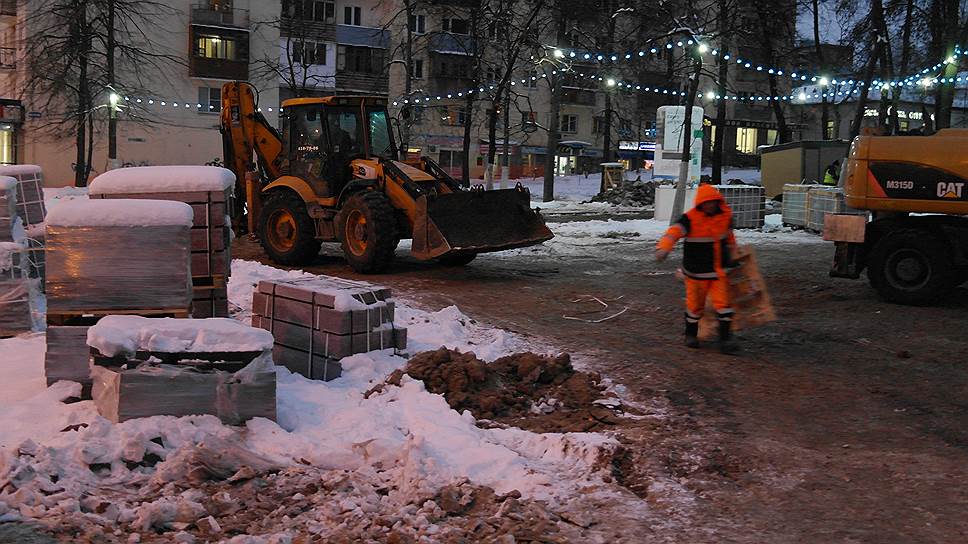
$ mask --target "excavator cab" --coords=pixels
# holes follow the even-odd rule
[[[477,254],[537,244],[554,237],[538,213],[530,208],[530,192],[524,187],[489,192],[480,187],[467,190],[431,159],[423,156],[416,164],[400,161],[384,98],[369,96],[337,96],[290,99],[281,104],[282,134],[278,135],[259,112],[251,85],[239,81],[223,85],[221,127],[226,162],[247,185],[246,194],[251,223],[268,255],[277,263],[293,266],[308,264],[318,255],[321,241],[340,241],[349,264],[360,273],[382,272],[392,260],[399,239],[413,238],[411,253],[415,258],[456,265],[469,263]],[[245,175],[258,166],[261,176]]]

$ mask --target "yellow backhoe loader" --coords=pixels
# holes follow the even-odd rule
[[[844,189],[847,205],[852,208],[871,211],[872,221],[865,216],[830,215],[825,224],[825,238],[837,243],[831,276],[858,278],[865,267],[871,284],[885,300],[898,303],[916,305],[934,303],[968,279],[968,218],[964,217],[968,212],[968,129],[944,129],[931,136],[858,136],[851,144],[847,163],[842,171],[840,184]]]
[[[276,263],[293,266],[308,264],[318,255],[322,242],[340,242],[347,261],[359,273],[377,273],[385,270],[392,260],[399,240],[412,238],[411,254],[419,260],[435,260],[446,265],[465,265],[478,254],[538,244],[553,237],[537,210],[530,209],[530,192],[519,184],[515,189],[484,191],[481,187],[465,189],[427,156],[408,164],[399,160],[385,98],[369,96],[333,96],[318,98],[297,98],[282,102],[282,135],[275,130],[258,110],[256,91],[248,82],[230,82],[222,87],[221,129],[225,163],[245,185],[249,230],[256,233],[266,253]]]

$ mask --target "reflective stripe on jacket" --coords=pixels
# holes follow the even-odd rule
[[[684,251],[682,269],[686,276],[697,279],[713,279],[725,277],[725,271],[732,267],[732,262],[730,257],[731,249],[735,244],[735,238],[732,231],[732,213],[721,194],[712,185],[702,185],[697,192],[696,206],[706,201],[717,200],[720,205],[720,213],[710,216],[695,207],[683,214],[676,223],[671,226],[657,244],[659,250],[671,251],[675,244],[680,238],[684,238]]]

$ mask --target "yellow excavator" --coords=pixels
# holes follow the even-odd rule
[[[384,98],[371,96],[330,96],[318,98],[297,98],[284,101],[281,108],[282,134],[269,124],[259,110],[256,90],[247,82],[229,82],[222,87],[220,129],[223,140],[224,162],[240,181],[244,179],[249,232],[255,232],[268,256],[276,263],[292,266],[309,264],[319,253],[322,242],[340,242],[348,263],[359,273],[380,273],[388,268],[400,239],[412,239],[411,254],[419,260],[435,260],[445,265],[466,265],[480,253],[499,251],[538,244],[554,237],[538,211],[530,208],[530,191],[519,184],[513,189],[486,191],[481,186],[465,189],[429,157],[406,163],[400,160]]]
[[[936,302],[968,279],[968,217],[968,135],[967,129],[943,129],[930,136],[859,136],[852,142],[840,182],[848,207],[871,212],[871,221],[866,216],[830,215],[825,223],[825,239],[835,241],[836,249],[831,276],[857,279],[865,268],[871,284],[885,300],[902,304],[921,305]]]

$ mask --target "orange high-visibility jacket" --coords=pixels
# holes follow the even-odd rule
[[[657,244],[658,249],[670,252],[680,238],[685,238],[682,270],[687,277],[698,279],[710,279],[725,278],[726,270],[732,267],[730,247],[735,246],[735,238],[732,229],[732,213],[724,198],[713,185],[699,185],[695,200],[695,207],[683,214],[676,223],[671,226]],[[707,215],[698,209],[699,204],[713,200],[719,200],[721,213],[711,216]]]

